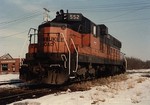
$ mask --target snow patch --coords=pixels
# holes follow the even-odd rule
[[[150,101],[150,78],[142,75],[150,75],[148,74],[150,70],[149,68],[149,70],[145,70],[135,71],[133,72],[135,73],[127,74],[128,79],[121,81],[115,82],[111,82],[105,85],[102,85],[91,87],[91,89],[86,91],[79,91],[73,92],[69,89],[66,90],[66,91],[49,95],[44,96],[40,98],[34,99],[27,99],[17,102],[12,103],[9,105],[111,105],[149,105]]]

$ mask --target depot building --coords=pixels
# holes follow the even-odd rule
[[[6,54],[0,57],[0,74],[7,73],[18,73],[19,72],[20,64],[20,58],[13,58],[10,54]]]

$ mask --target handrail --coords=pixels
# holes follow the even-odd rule
[[[64,67],[67,68],[66,61],[67,63],[67,59],[65,54],[61,54],[61,57],[64,62]],[[64,57],[64,58],[63,59],[63,57]]]
[[[70,63],[71,59],[71,52],[69,48],[68,44],[65,37],[63,33],[60,34],[63,36],[64,40],[65,43],[69,53],[69,66],[68,64],[69,68],[68,66],[69,70],[69,76],[71,72],[70,71],[70,67],[71,61]]]
[[[121,58],[120,59],[125,61],[125,67],[127,70],[127,63],[128,63],[124,53],[120,52]]]
[[[72,38],[71,37],[71,41],[75,50],[77,54],[76,67],[76,69],[72,72],[77,72],[78,66],[78,52],[76,47]]]

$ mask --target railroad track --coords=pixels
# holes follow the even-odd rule
[[[150,71],[146,70],[148,71],[135,70],[137,71],[133,70],[127,70],[126,73],[129,74],[133,74],[137,73],[142,74],[150,74]]]
[[[25,99],[29,99],[38,98],[42,96],[50,94],[59,93],[66,91],[68,90],[66,89],[70,89],[73,93],[73,91],[79,91],[79,90],[83,91],[88,89],[89,88],[85,86],[89,86],[85,84],[89,82],[90,82],[94,84],[94,83],[98,82],[102,85],[107,84],[110,82],[116,81],[116,79],[121,77],[120,81],[121,80],[125,80],[126,76],[126,74],[124,74],[117,76],[113,76],[108,82],[106,77],[106,80],[105,79],[105,78],[102,78],[95,80],[83,81],[85,82],[81,81],[84,83],[77,82],[72,84],[66,84],[62,86],[61,84],[61,86],[55,85],[57,86],[47,85],[42,85],[44,84],[38,85],[40,84],[33,85],[29,85],[23,86],[19,88],[15,88],[9,89],[0,90],[0,105],[4,105],[14,102],[19,101]],[[104,83],[104,79],[106,81],[106,82],[107,83]],[[110,79],[109,77],[108,78]]]
[[[17,80],[19,81],[0,81],[0,86],[3,85],[10,85],[15,84],[22,83],[24,82]]]
[[[9,95],[8,96],[0,97],[0,105],[4,105],[9,104],[13,102],[18,101],[25,99],[29,98],[27,99],[33,98],[31,99],[36,98],[52,93],[53,93],[53,92],[47,89],[38,89],[36,90],[21,90],[23,91],[18,90],[21,92],[16,93],[18,92],[14,93],[16,92],[9,93]]]
[[[32,84],[34,85],[29,85],[23,86],[19,88],[9,88],[11,89],[4,88],[0,90],[0,105],[4,105],[9,104],[13,102],[19,101],[25,99],[29,99],[38,98],[45,95],[51,94],[58,93],[62,91],[66,91],[66,88],[58,86],[53,86],[41,84],[42,85],[36,84]]]

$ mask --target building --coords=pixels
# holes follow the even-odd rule
[[[13,57],[9,54],[6,54],[0,57],[0,74],[7,73],[18,73],[19,72],[20,64],[20,58],[11,58]]]

